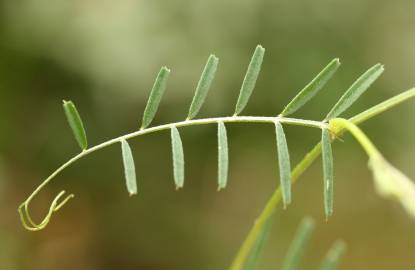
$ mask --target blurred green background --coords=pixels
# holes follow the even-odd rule
[[[291,98],[323,67],[334,57],[339,57],[343,65],[329,85],[314,100],[295,115],[300,118],[321,119],[347,87],[365,70],[377,62],[385,63],[386,73],[344,116],[350,116],[415,85],[415,2],[410,0],[350,0],[280,1],[252,0],[212,1],[52,0],[0,0],[0,269],[61,269],[141,269],[145,270],[180,269],[226,269],[261,209],[278,183],[276,151],[273,127],[269,125],[229,124],[228,129],[230,152],[230,176],[228,189],[216,192],[216,126],[189,127],[181,129],[187,166],[185,188],[176,192],[173,185],[169,132],[162,132],[131,140],[139,181],[139,195],[130,199],[126,192],[119,146],[113,146],[87,157],[65,171],[34,200],[33,209],[35,216],[41,218],[55,195],[62,189],[76,194],[76,198],[55,215],[46,230],[31,234],[21,227],[16,208],[39,183],[57,167],[79,151],[65,120],[61,105],[62,98],[73,100],[81,113],[92,145],[137,129],[154,79],[160,67],[166,65],[172,70],[167,90],[153,125],[185,119],[198,78],[209,54],[214,53],[221,59],[217,76],[199,117],[232,115],[241,82],[252,52],[258,43],[266,48],[263,70],[244,115],[276,115]],[[321,162],[316,162],[294,188],[293,203],[287,211],[279,210],[259,269],[278,269],[299,222],[306,214],[316,218],[318,227],[300,269],[315,269],[333,241],[341,237],[348,242],[348,251],[340,269],[414,269],[415,225],[398,204],[381,199],[375,194],[365,154],[349,135],[335,145],[335,213],[328,223],[324,222]],[[408,175],[414,177],[415,145],[413,141],[414,100],[365,123],[362,127],[390,161]],[[287,127],[287,136],[293,163],[297,163],[319,138],[319,131],[298,127]]]

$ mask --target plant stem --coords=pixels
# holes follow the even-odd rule
[[[380,154],[376,147],[374,145],[369,139],[362,131],[362,130],[349,120],[344,119],[340,118],[335,118],[330,121],[329,127],[333,130],[338,130],[345,129],[350,132],[361,145],[363,148],[367,153],[369,157],[373,157],[381,155]]]
[[[28,206],[32,199],[53,179],[66,168],[80,159],[96,151],[119,142],[143,135],[159,131],[171,129],[173,127],[183,127],[187,126],[209,124],[221,122],[230,123],[240,122],[261,123],[272,123],[279,122],[287,124],[310,127],[317,128],[327,128],[328,124],[323,122],[284,117],[280,116],[272,117],[250,116],[232,116],[230,117],[221,117],[201,119],[191,120],[187,120],[179,122],[161,125],[136,131],[113,139],[107,141],[85,150],[72,158],[58,168],[32,192],[28,198],[23,202],[19,208],[19,212],[22,214],[22,209],[25,208],[26,215],[29,221],[34,224],[28,212]],[[33,230],[43,229],[49,219],[38,229],[35,224]],[[61,207],[60,205],[56,211]]]
[[[187,126],[209,124],[221,122],[239,122],[262,123],[273,123],[277,121],[287,124],[319,128],[325,128],[329,126],[322,122],[292,118],[280,117],[266,117],[244,116],[233,116],[231,117],[223,117],[189,120],[173,123],[161,125],[136,131],[113,139],[107,141],[83,151],[69,160],[50,175],[33,193],[28,199],[30,199],[39,190],[62,171],[70,165],[83,157],[96,151],[121,141],[122,140],[126,140],[143,135],[159,131],[171,129],[173,127],[183,127]]]
[[[276,209],[281,201],[282,198],[280,186],[274,192],[247,235],[243,243],[228,270],[242,270],[251,251],[263,227]],[[408,90],[381,103],[372,107],[357,115],[349,119],[353,124],[357,125],[366,121],[410,99],[415,97],[415,87]],[[294,184],[303,173],[315,160],[321,153],[321,143],[318,143],[297,165],[292,172],[292,183]],[[337,137],[341,136],[345,131],[343,127],[338,126],[329,130]]]
[[[230,270],[241,270],[245,264],[247,258],[253,246],[263,227],[272,215],[275,210],[281,201],[282,197],[281,189],[279,186],[274,192],[254,224],[247,236],[238,252],[236,257],[229,269]],[[294,184],[297,180],[302,174],[313,162],[321,153],[321,145],[319,142],[304,158],[294,169],[292,172],[292,183]]]
[[[264,123],[272,123],[279,122],[287,124],[304,126],[322,129],[329,128],[328,124],[324,122],[283,117],[283,116],[270,117],[250,116],[236,116],[222,117],[192,120],[188,119],[184,121],[143,129],[112,139],[83,151],[66,162],[57,169],[33,191],[27,199],[20,205],[18,209],[22,222],[26,229],[34,231],[43,229],[49,221],[52,214],[60,209],[73,195],[67,196],[62,202],[58,203],[58,200],[64,195],[64,191],[60,192],[55,198],[51,206],[48,214],[41,223],[36,224],[30,216],[28,208],[30,202],[48,183],[67,167],[83,157],[98,150],[119,142],[142,135],[163,130],[170,129],[173,127],[180,127],[206,124],[222,122],[241,122]],[[252,229],[236,257],[231,267],[234,270],[242,268],[258,234],[265,222],[276,208],[281,199],[281,192],[279,187],[274,193]],[[415,87],[380,104],[375,106],[349,120],[355,124],[359,124],[415,96]],[[319,155],[321,152],[321,145],[317,144],[313,149],[297,166],[292,173],[292,181],[295,182],[300,175],[304,172]],[[337,130],[331,130],[333,134],[339,136],[344,132],[343,127],[338,126]],[[27,226],[26,220],[32,225]]]
[[[263,227],[269,218],[271,218],[273,212],[275,211],[282,199],[281,189],[279,186],[274,192],[249,232],[229,269],[230,270],[242,270],[245,264],[249,254],[253,246]],[[292,172],[292,184],[296,183],[298,179],[311,164],[320,156],[322,148],[321,143],[317,143],[311,151],[307,153],[305,157],[297,165]],[[335,130],[330,130],[335,133],[336,137],[341,135],[345,131],[342,126],[338,126]]]
[[[355,124],[357,125],[383,112],[388,110],[393,107],[398,105],[403,102],[406,101],[415,96],[415,88],[412,88],[387,100],[374,106],[367,110],[349,119],[351,121]]]

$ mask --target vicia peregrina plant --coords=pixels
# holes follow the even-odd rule
[[[332,142],[349,131],[361,145],[369,157],[369,168],[373,171],[375,188],[382,197],[397,199],[411,216],[415,218],[415,185],[405,175],[388,163],[373,144],[357,125],[415,96],[415,87],[377,105],[349,119],[337,118],[345,111],[371,86],[382,73],[384,69],[382,65],[376,64],[360,76],[345,92],[322,121],[308,120],[288,117],[299,109],[317,94],[332,77],[340,66],[339,59],[334,59],[308,84],[292,99],[279,115],[266,117],[262,116],[240,116],[246,106],[253,91],[260,72],[265,50],[259,44],[255,50],[244,78],[233,116],[199,119],[195,119],[206,98],[216,72],[219,61],[213,54],[209,57],[197,86],[187,117],[184,121],[149,127],[156,113],[166,87],[170,71],[165,67],[161,68],[151,91],[143,116],[140,129],[134,132],[107,141],[89,148],[83,122],[74,104],[70,101],[64,101],[63,106],[69,124],[82,151],[57,169],[36,188],[33,192],[18,208],[23,226],[28,230],[37,231],[44,229],[50,221],[52,214],[56,212],[72,198],[72,194],[64,197],[66,191],[61,191],[52,202],[47,215],[40,223],[35,222],[29,212],[29,204],[38,193],[53,179],[67,167],[79,159],[96,151],[116,143],[120,143],[128,193],[134,196],[137,192],[136,172],[132,153],[127,140],[146,134],[170,129],[171,137],[173,165],[173,177],[177,189],[183,188],[185,177],[183,144],[181,139],[179,128],[192,125],[216,124],[218,131],[218,190],[226,188],[228,180],[228,146],[226,125],[233,122],[271,123],[275,126],[277,148],[280,177],[280,184],[271,197],[246,238],[231,265],[229,270],[254,269],[259,252],[271,226],[271,217],[281,200],[285,209],[292,202],[291,186],[316,159],[322,154],[324,176],[323,183],[324,205],[326,219],[333,215],[333,167]],[[321,142],[314,147],[292,171],[284,128],[284,125],[297,125],[321,129]],[[308,218],[300,227],[299,232],[288,253],[282,269],[287,270],[297,269],[298,262],[313,225]],[[325,270],[336,269],[337,262],[344,250],[344,245],[341,241],[336,243],[319,269]]]

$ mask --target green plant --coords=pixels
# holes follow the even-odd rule
[[[292,241],[281,264],[281,270],[295,270],[300,269],[299,266],[302,258],[310,241],[315,227],[315,222],[313,218],[309,217],[305,217],[302,221],[298,228],[293,240]],[[341,240],[337,240],[332,246],[324,259],[323,259],[319,268],[321,270],[332,270],[336,269],[346,250],[346,244]],[[262,249],[266,235],[262,235],[259,239],[259,245],[256,245],[246,265],[245,270],[251,270],[255,269],[258,261],[259,255]],[[271,223],[267,224],[268,229]]]
[[[312,235],[315,225],[314,220],[310,217],[305,217],[301,223],[284,259],[281,270],[294,270],[299,269],[299,264]],[[339,263],[346,249],[346,244],[341,240],[337,240],[332,246],[326,256],[323,260],[320,266],[319,270],[326,270],[335,269]]]
[[[282,200],[285,209],[291,203],[291,186],[322,152],[323,159],[324,185],[324,200],[326,219],[333,214],[333,163],[331,143],[347,131],[353,135],[369,155],[370,167],[374,174],[376,188],[380,195],[397,199],[411,215],[415,217],[415,186],[409,179],[388,163],[357,125],[415,96],[415,88],[407,91],[375,106],[349,119],[337,118],[359,98],[383,72],[383,65],[376,64],[357,79],[343,95],[322,121],[318,121],[287,117],[299,109],[318,93],[332,77],[340,65],[339,59],[334,59],[307,85],[293,99],[278,116],[267,117],[257,116],[240,116],[251,95],[260,71],[265,49],[257,45],[243,81],[233,116],[199,119],[194,119],[202,106],[215,75],[219,59],[213,55],[209,57],[198,84],[186,120],[148,128],[154,118],[166,86],[170,72],[165,66],[161,69],[156,79],[143,115],[141,128],[137,131],[107,141],[87,149],[87,138],[81,118],[72,102],[64,101],[63,107],[70,126],[82,151],[61,166],[36,188],[30,196],[19,206],[18,210],[23,225],[27,230],[36,231],[44,229],[49,222],[53,213],[61,209],[73,196],[72,194],[63,198],[65,191],[61,191],[52,202],[48,214],[40,223],[35,223],[29,212],[29,206],[34,197],[53,179],[68,166],[85,156],[113,144],[121,143],[127,189],[131,196],[137,193],[136,175],[133,158],[127,140],[145,134],[166,130],[170,130],[171,134],[174,178],[176,188],[182,188],[184,184],[184,156],[182,143],[178,128],[191,125],[214,124],[218,125],[218,189],[226,188],[228,173],[228,147],[225,123],[238,122],[269,123],[275,125],[280,175],[280,186],[273,194],[242,245],[230,268],[232,270],[249,269],[254,263],[269,230],[273,213]],[[321,142],[316,145],[292,171],[283,125],[298,125],[320,129],[322,133]],[[324,269],[332,269],[328,261]]]

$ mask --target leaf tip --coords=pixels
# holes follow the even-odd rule
[[[291,195],[292,197],[291,193],[291,189],[287,195],[288,195],[288,198],[286,199],[284,205],[285,203],[285,208],[289,208],[287,207],[290,206],[292,202]]]
[[[379,75],[383,73],[385,69],[385,65],[381,63],[378,63],[376,64],[371,68],[376,70],[380,73]]]
[[[210,54],[209,59],[211,59],[216,62],[220,60],[219,59],[215,54]]]
[[[163,72],[170,73],[171,71],[167,66],[163,66],[161,69]]]
[[[283,210],[286,210],[287,208],[286,202],[283,202]]]
[[[337,57],[333,59],[332,62],[334,65],[336,69],[341,65],[340,59]]]
[[[256,50],[259,50],[263,52],[265,51],[265,48],[260,44],[259,43],[256,47]]]
[[[291,203],[291,199],[283,199],[283,209],[286,210],[287,210],[288,207]]]
[[[137,195],[137,192],[129,192],[129,197],[133,197],[133,196]]]
[[[262,59],[265,52],[265,48],[262,45],[258,44],[255,49],[254,54],[256,56]],[[261,61],[262,63],[262,60]]]
[[[306,226],[313,228],[315,225],[315,221],[312,217],[308,216],[306,216],[303,220],[304,224],[306,224]]]
[[[329,221],[330,216],[327,214],[325,216],[325,223],[327,224]]]

